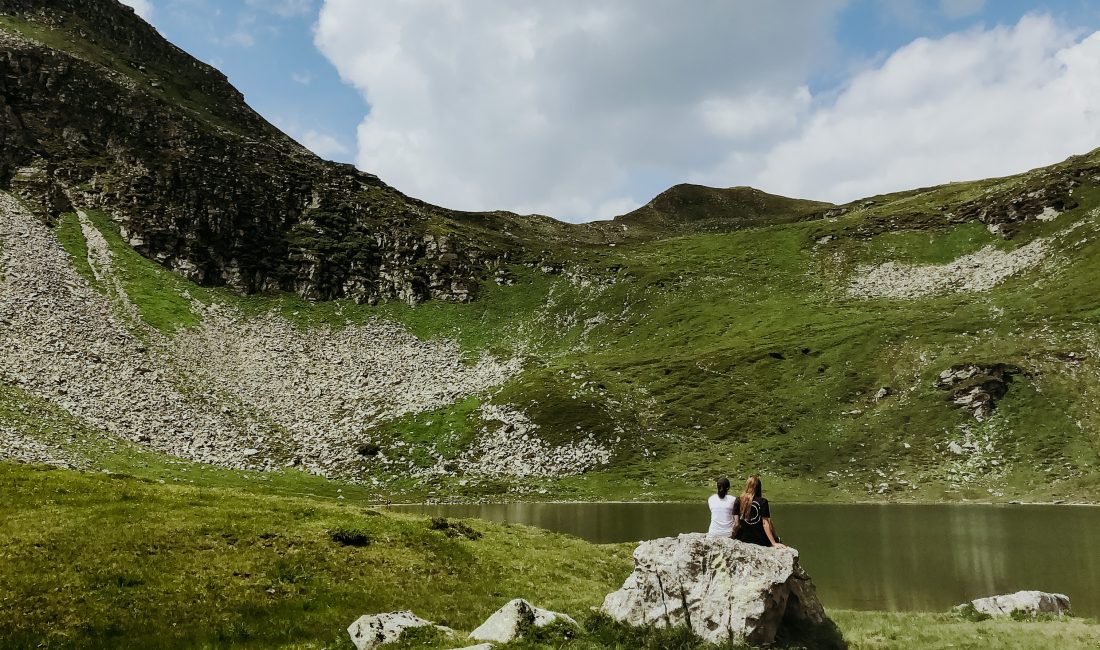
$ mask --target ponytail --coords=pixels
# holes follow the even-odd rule
[[[762,492],[762,485],[759,477],[755,475],[751,475],[746,482],[745,488],[739,498],[739,508],[741,520],[748,517],[751,509],[752,501],[759,498]]]

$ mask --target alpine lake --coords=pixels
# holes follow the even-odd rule
[[[814,581],[825,607],[886,611],[942,611],[975,598],[1024,590],[1041,590],[1069,595],[1075,615],[1100,619],[1100,507],[1057,505],[784,504],[771,502],[772,519],[783,542],[799,550],[801,563]],[[696,503],[524,503],[392,506],[394,510],[433,516],[480,519],[535,526],[583,538],[594,543],[624,543],[707,530],[710,514],[704,502]]]

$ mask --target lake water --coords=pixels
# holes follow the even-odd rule
[[[898,611],[942,611],[973,598],[1028,589],[1067,593],[1077,615],[1100,618],[1100,508],[1034,505],[817,505],[772,503],[772,518],[783,541],[799,549],[802,563],[815,582],[825,607]],[[705,504],[594,504],[518,503],[514,504],[403,506],[394,509],[436,516],[467,517],[531,525],[584,538],[597,543],[637,541],[708,529],[709,513]]]

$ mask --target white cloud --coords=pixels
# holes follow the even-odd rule
[[[461,209],[502,208],[588,218],[608,210],[633,206],[652,198],[652,176],[676,183],[692,170],[713,167],[733,146],[747,146],[789,131],[807,99],[803,86],[808,75],[834,51],[829,25],[842,2],[809,0],[781,5],[744,0],[702,0],[685,4],[660,0],[609,0],[596,4],[579,0],[486,0],[466,3],[450,0],[365,3],[355,0],[325,0],[316,30],[316,44],[345,78],[361,90],[372,108],[359,127],[358,164],[404,191],[428,200]]]
[[[150,0],[122,0],[123,3],[133,8],[138,15],[146,21],[150,21],[152,17],[154,9],[153,2]]]
[[[1100,146],[1100,31],[1082,40],[1078,34],[1044,16],[1026,16],[1015,26],[957,33],[937,40],[920,39],[894,53],[881,66],[857,75],[831,104],[815,110],[797,136],[775,144],[752,164],[763,168],[750,180],[768,191],[842,201],[883,192],[954,181],[1005,175],[1058,161]],[[711,180],[750,173],[749,165],[733,156],[722,169],[708,174]]]
[[[330,134],[319,132],[315,130],[307,130],[296,138],[301,144],[322,158],[331,159],[349,154],[351,150],[336,138]]]
[[[304,86],[309,86],[312,81],[312,75],[307,71],[302,72],[291,72],[291,78],[294,82]]]
[[[1044,16],[1026,16],[1016,26],[975,29],[936,39],[919,39],[855,73],[845,84],[810,95],[813,74],[834,61],[833,26],[842,4],[809,0],[799,5],[722,0],[677,3],[660,0],[607,0],[597,5],[579,0],[479,0],[411,0],[368,4],[355,0],[325,0],[316,29],[315,43],[372,107],[358,128],[357,164],[411,195],[458,209],[507,209],[585,219],[626,212],[676,182],[691,181],[720,186],[751,185],[788,195],[843,201],[885,191],[1017,172],[1100,146],[1100,34],[1086,38]],[[959,0],[943,3],[943,11],[973,11]]]
[[[781,95],[755,93],[732,97],[713,97],[703,100],[698,106],[701,123],[714,135],[736,140],[750,138],[759,133],[774,133],[788,131],[798,126],[810,108],[811,96],[807,87],[801,85],[794,92]]]

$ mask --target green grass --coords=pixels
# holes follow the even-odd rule
[[[476,540],[432,529],[426,520],[372,511],[354,503],[256,494],[239,490],[159,484],[151,481],[0,464],[0,483],[4,492],[0,590],[0,645],[60,647],[319,647],[345,639],[345,627],[361,614],[409,608],[437,621],[468,631],[514,594],[522,593],[558,609],[580,614],[606,585],[622,578],[629,561],[627,548],[593,548],[581,541],[524,527],[469,522],[483,537]],[[360,546],[332,540],[332,531],[349,529],[369,537],[369,544]]]
[[[471,397],[453,405],[433,411],[412,414],[387,422],[373,430],[366,431],[373,439],[383,440],[381,447],[373,450],[375,454],[381,451],[391,455],[402,452],[392,445],[398,441],[410,445],[414,459],[419,467],[431,467],[434,463],[433,456],[429,455],[429,451],[447,460],[455,460],[475,439],[482,421],[477,412],[482,402],[476,397]]]
[[[570,614],[583,623],[583,630],[568,633],[563,627],[532,633],[507,649],[566,648],[581,650],[609,648],[697,649],[704,646],[682,631],[631,630],[589,612],[630,573],[629,545],[597,545],[532,528],[479,521],[435,523],[425,519],[370,509],[357,501],[271,494],[258,487],[161,484],[155,480],[0,463],[0,593],[0,646],[51,648],[352,648],[344,629],[360,615],[403,609],[467,633],[510,598],[525,597],[539,605]],[[1100,626],[1088,620],[1025,622],[1006,620],[975,622],[949,614],[897,614],[839,611],[831,613],[852,648],[949,647],[1089,648],[1100,639]],[[395,647],[457,647],[463,643],[423,636]]]
[[[88,250],[87,243],[83,234],[79,220],[75,213],[66,213],[61,216],[55,231],[58,240],[69,255],[77,272],[94,287],[98,285],[88,259]]]
[[[105,239],[112,254],[112,269],[130,300],[137,308],[144,322],[164,333],[170,333],[180,328],[193,327],[200,322],[191,305],[192,299],[210,302],[213,293],[192,283],[139,254],[121,236],[117,226],[102,212],[88,211],[88,218]],[[81,251],[87,255],[87,243],[79,232],[79,222],[74,233],[70,224],[76,218],[65,215],[58,237],[75,261]],[[85,270],[76,262],[81,273],[88,273],[91,269]]]
[[[908,648],[934,650],[951,648],[961,650],[984,650],[988,648],[1009,648],[1021,650],[1044,650],[1054,648],[1088,648],[1100,645],[1100,626],[1090,620],[1068,619],[1060,621],[1024,622],[1002,619],[974,622],[952,614],[906,613],[881,613],[846,611],[829,612],[842,631],[853,650],[880,650]]]

